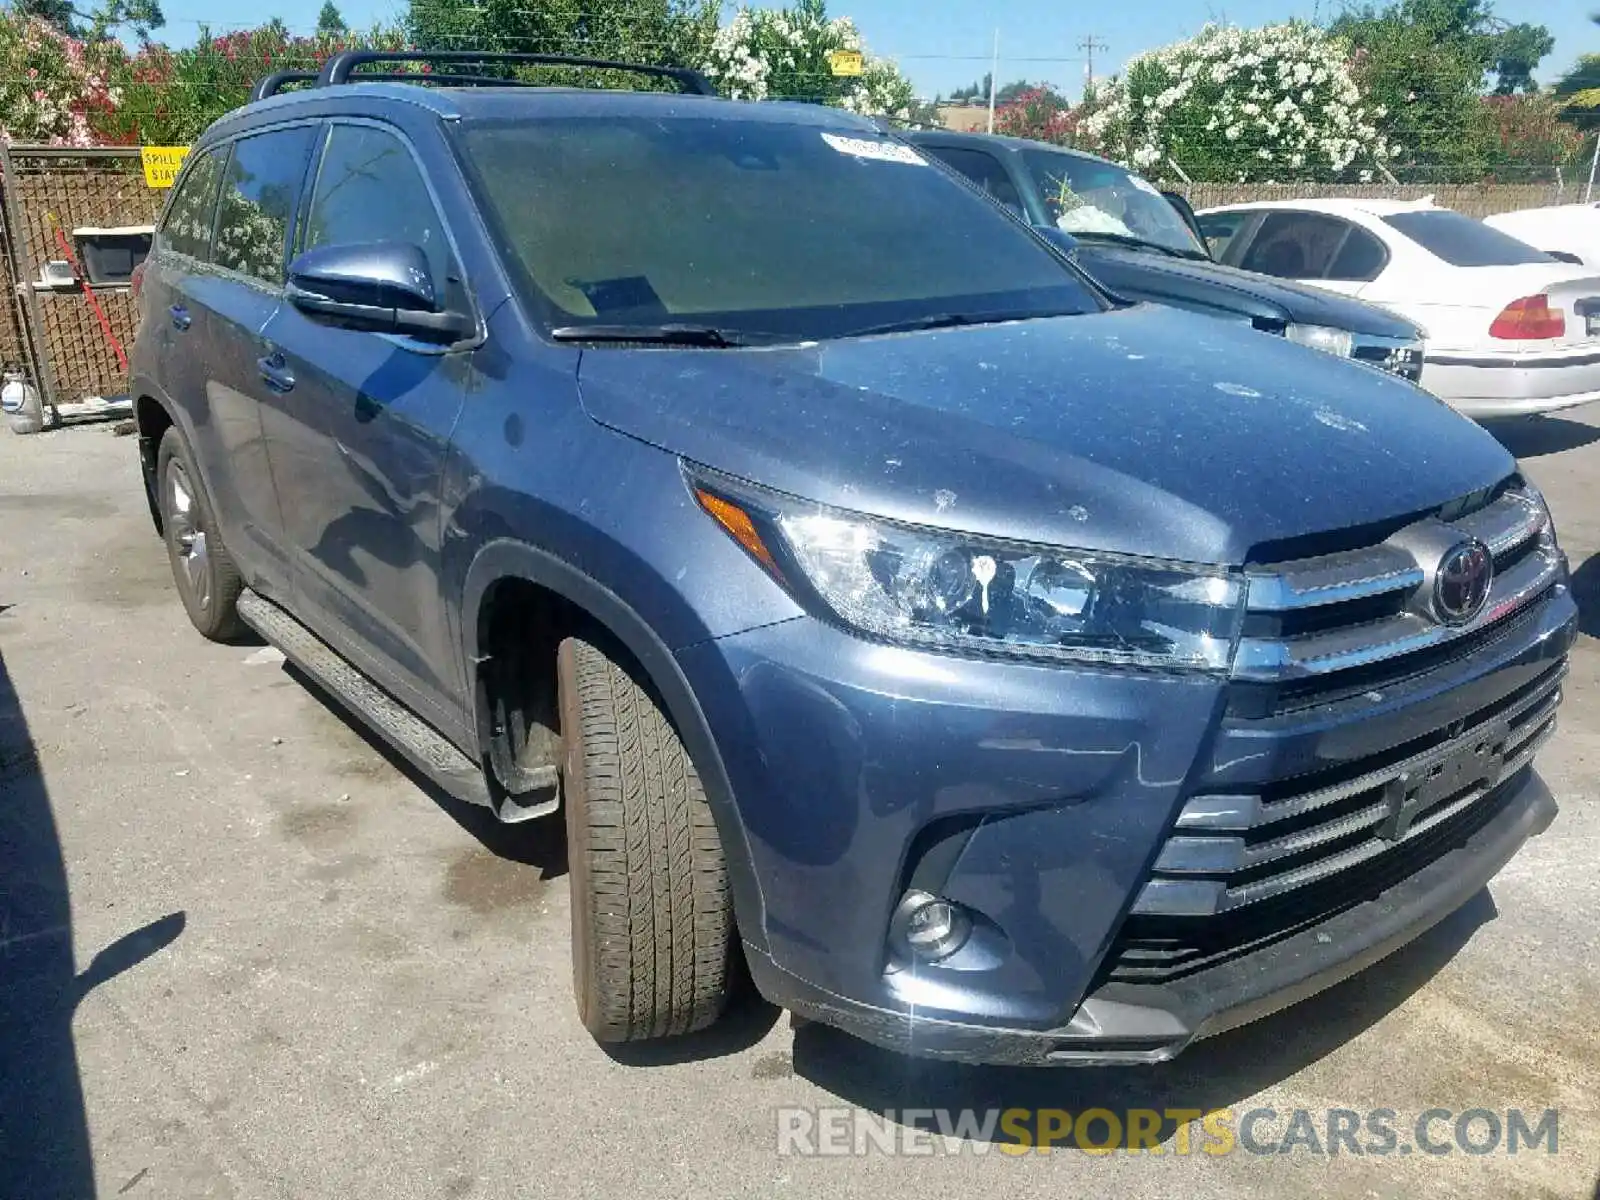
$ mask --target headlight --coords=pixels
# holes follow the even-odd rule
[[[947,651],[1220,672],[1228,667],[1242,619],[1242,581],[1219,569],[1012,543],[895,524],[704,476],[692,483],[700,503],[715,520],[802,602],[862,633],[889,641]]]
[[[1350,357],[1353,350],[1353,336],[1349,331],[1332,327],[1290,323],[1285,330],[1285,336],[1293,342],[1344,357]]]

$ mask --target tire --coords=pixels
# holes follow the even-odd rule
[[[612,656],[588,641],[567,638],[558,651],[564,767],[563,788],[569,845],[574,988],[582,1024],[601,1042],[641,1041],[690,1033],[710,1027],[724,1010],[732,981],[734,926],[726,860],[698,775],[672,725],[655,701]]]
[[[166,430],[159,445],[156,474],[161,525],[175,584],[191,622],[202,635],[211,640],[227,643],[241,635],[245,627],[237,614],[236,603],[243,586],[240,575],[223,542],[181,435],[175,426]]]

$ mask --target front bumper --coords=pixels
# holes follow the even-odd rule
[[[778,967],[767,954],[749,953],[753,977],[763,994],[783,1007],[839,1028],[872,1043],[907,1054],[981,1064],[1102,1066],[1155,1064],[1174,1057],[1191,1042],[1254,1021],[1330,987],[1406,945],[1461,906],[1484,886],[1529,838],[1547,829],[1558,810],[1547,788],[1531,768],[1510,782],[1497,818],[1460,848],[1448,853],[1378,897],[1248,956],[1161,986],[1106,985],[1092,992],[1066,1025],[1046,1030],[1000,1027],[934,1019],[874,1007],[816,989]]]
[[[761,921],[739,916],[754,980],[772,1001],[894,1049],[973,1061],[1031,1063],[1155,1062],[1174,1055],[1189,1041],[1293,1003],[1387,954],[1460,905],[1530,836],[1549,823],[1554,804],[1531,770],[1520,770],[1494,788],[1493,813],[1392,879],[1367,880],[1347,906],[1155,983],[1134,982],[1121,953],[1136,921],[1130,916],[1189,797],[1356,772],[1558,678],[1575,630],[1576,607],[1564,587],[1491,640],[1420,675],[1293,712],[1256,712],[1221,680],[947,658],[871,644],[806,618],[687,647],[678,656],[721,753],[762,899]],[[897,900],[924,868],[936,870],[932,890],[975,913],[982,936],[937,966],[897,970],[889,964],[885,931]]]
[[[1421,386],[1466,415],[1488,417],[1551,412],[1600,400],[1600,346],[1592,344],[1581,347],[1519,351],[1429,350],[1423,366]]]

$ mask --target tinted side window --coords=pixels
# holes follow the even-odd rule
[[[1219,262],[1223,261],[1230,244],[1243,225],[1256,214],[1248,211],[1230,211],[1197,216],[1197,220],[1211,255]]]
[[[1238,265],[1243,269],[1291,279],[1324,279],[1351,228],[1348,222],[1322,214],[1298,212],[1271,212],[1263,221]]]
[[[1367,231],[1357,226],[1351,225],[1346,239],[1333,261],[1325,277],[1330,280],[1353,281],[1369,281],[1376,278],[1387,264],[1389,254],[1379,239]]]
[[[209,255],[218,182],[226,154],[225,148],[200,154],[186,171],[169,205],[161,226],[159,237],[163,248],[205,260]]]
[[[450,253],[442,225],[421,174],[406,145],[395,135],[371,126],[334,125],[319,168],[302,247],[401,240],[421,247],[430,263],[436,295],[442,295],[450,269]]]
[[[283,282],[283,264],[286,239],[315,132],[309,125],[245,137],[235,142],[222,182],[213,258],[216,263],[277,286]]]
[[[1019,215],[1025,215],[1019,193],[1001,163],[988,153],[974,149],[928,146],[923,148],[930,154],[942,160],[980,187],[993,198]]]
[[[1454,266],[1465,267],[1532,264],[1552,261],[1549,256],[1512,236],[1454,211],[1437,209],[1395,214],[1385,217],[1385,222],[1416,242],[1433,255]]]

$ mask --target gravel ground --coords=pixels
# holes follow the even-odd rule
[[[0,1197],[264,1197],[730,1195],[913,1197],[986,1191],[1015,1196],[1534,1196],[1595,1197],[1600,1153],[1600,875],[1593,867],[1600,845],[1600,411],[1496,428],[1551,499],[1586,610],[1559,735],[1539,760],[1563,815],[1454,918],[1352,982],[1147,1071],[985,1071],[912,1063],[751,1004],[723,1030],[668,1051],[607,1055],[578,1026],[569,992],[568,902],[558,830],[496,828],[420,786],[263,648],[208,645],[186,623],[138,486],[134,442],[96,425],[0,442]],[[792,1157],[778,1154],[777,1108],[898,1108],[1274,1108],[1280,1136],[1292,1109],[1396,1109],[1403,1144],[1413,1115],[1429,1108],[1559,1111],[1558,1153],[1184,1154],[1169,1122],[1161,1153],[1003,1155],[985,1140],[936,1144],[933,1156]]]

